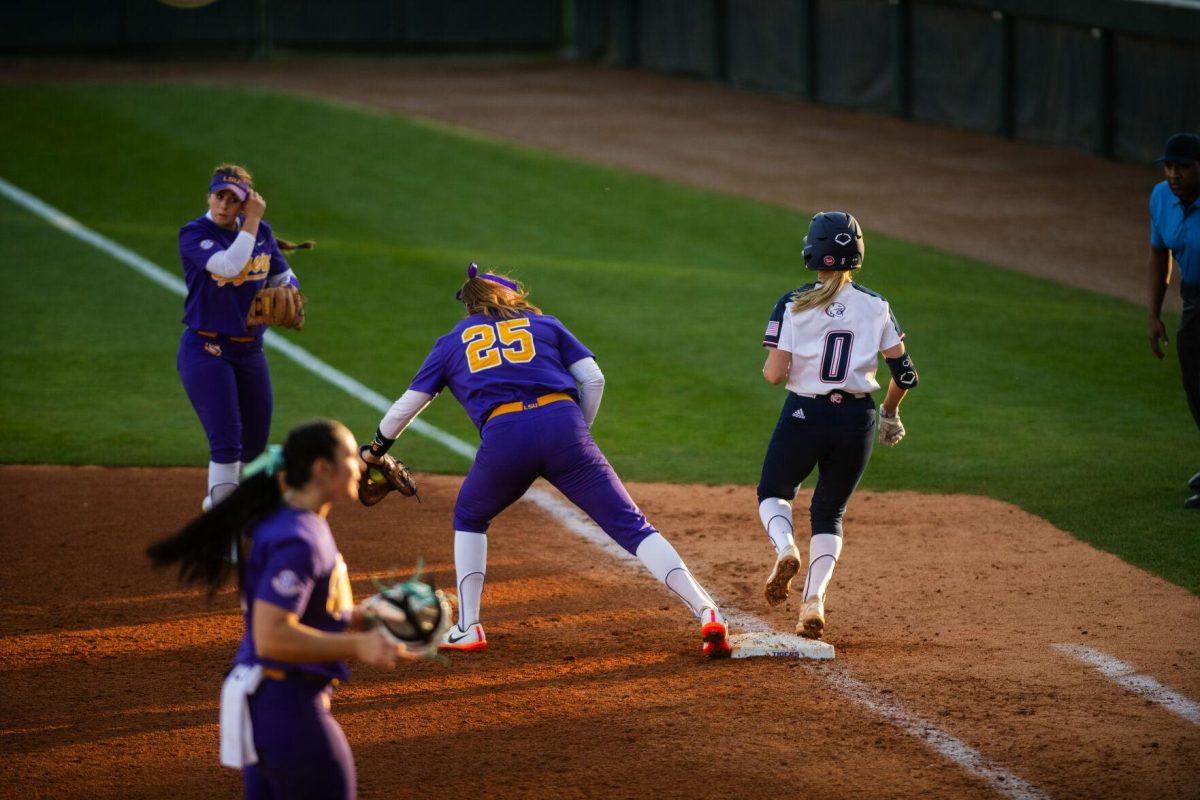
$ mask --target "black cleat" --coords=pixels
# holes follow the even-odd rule
[[[1189,497],[1184,503],[1184,507],[1188,509],[1200,510],[1200,494]]]
[[[1188,481],[1188,485],[1191,489],[1193,491],[1200,495],[1200,471],[1196,475],[1192,476],[1192,478]]]

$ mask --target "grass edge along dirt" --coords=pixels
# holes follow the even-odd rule
[[[639,480],[753,484],[783,394],[759,378],[761,328],[778,295],[809,277],[797,265],[806,217],[787,209],[583,163],[385,114],[285,95],[182,85],[8,88],[0,91],[10,113],[0,125],[9,145],[0,156],[0,174],[166,269],[177,270],[177,227],[202,211],[207,169],[225,159],[248,163],[268,198],[268,216],[282,235],[318,239],[318,250],[293,259],[311,301],[310,325],[295,341],[385,395],[399,395],[433,340],[458,318],[452,291],[468,259],[511,270],[534,287],[534,300],[567,322],[597,353],[610,382],[595,433],[624,477]],[[1082,538],[1200,592],[1196,516],[1180,507],[1191,465],[1184,451],[1194,432],[1184,406],[1175,363],[1153,361],[1142,342],[1143,312],[1135,305],[877,236],[866,219],[867,265],[858,278],[892,300],[922,372],[922,386],[902,409],[911,436],[896,450],[878,450],[863,484],[868,488],[982,494],[1015,503]],[[0,205],[2,285],[9,308],[4,320],[0,461],[127,464],[204,464],[203,438],[172,369],[180,304],[106,256],[74,243],[7,203]],[[344,417],[365,437],[378,415],[275,358],[276,431],[316,413]],[[418,468],[461,473],[464,462],[430,442],[409,436],[403,452]],[[475,436],[458,405],[446,396],[423,417],[464,439]],[[195,109],[225,108],[199,126]]]

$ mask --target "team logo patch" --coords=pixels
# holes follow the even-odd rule
[[[279,595],[283,597],[294,597],[300,594],[303,588],[300,580],[296,574],[289,569],[283,569],[271,579],[271,585],[274,591]]]
[[[834,240],[836,244],[843,246],[849,245],[852,240],[851,234],[846,233],[839,233],[835,235]]]
[[[839,393],[832,393],[829,398],[830,402],[835,404],[839,404],[843,402],[843,395]]]
[[[843,303],[838,302],[834,302],[825,307],[825,313],[832,318],[842,318],[846,309]]]
[[[200,248],[204,250],[210,250],[214,245],[214,241],[209,239],[204,239],[200,244]]]
[[[222,351],[220,345],[212,342],[208,342],[204,344],[204,350],[212,356],[220,357],[222,355]]]
[[[826,255],[823,260],[825,265],[830,266],[834,265],[835,261],[834,256],[830,255]]]

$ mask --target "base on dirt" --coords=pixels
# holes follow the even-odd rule
[[[732,649],[731,658],[771,657],[778,658],[801,658],[831,660],[835,658],[835,648],[828,643],[808,639],[792,634],[772,632],[770,633],[753,633],[733,634],[729,638]]]

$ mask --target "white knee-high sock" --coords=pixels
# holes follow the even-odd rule
[[[824,598],[837,561],[840,557],[843,542],[842,537],[832,534],[816,534],[811,537],[809,549],[809,565],[803,598],[807,600],[812,597],[817,596]]]
[[[469,626],[479,622],[481,599],[485,580],[487,552],[487,534],[461,531],[456,530],[454,547],[458,594],[458,627],[465,631]]]
[[[646,538],[637,548],[636,555],[651,572],[660,581],[686,604],[693,615],[698,617],[705,607],[717,608],[716,604],[706,591],[694,578],[673,546],[660,533],[654,533]]]
[[[767,498],[760,502],[759,507],[760,519],[773,546],[778,554],[791,547],[795,546],[792,527],[792,507],[789,502],[781,498]]]
[[[219,463],[210,461],[208,473],[208,485],[207,500],[209,506],[217,504],[235,490],[239,481],[241,462]]]

